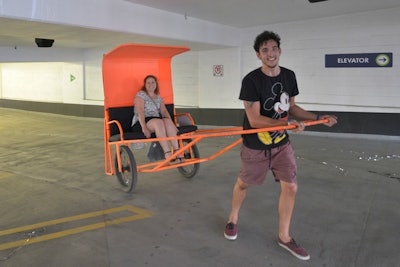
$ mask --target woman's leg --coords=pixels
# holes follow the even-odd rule
[[[168,137],[172,137],[177,136],[177,133],[178,131],[175,125],[172,121],[171,119],[167,118],[163,118],[163,122],[165,127],[166,133],[166,134]],[[179,149],[179,145],[177,140],[175,139],[170,141],[174,149],[175,150]]]
[[[166,132],[168,137],[173,137],[177,136],[178,130],[172,120],[168,118],[163,118],[163,121],[165,126]],[[179,150],[179,144],[177,139],[170,140],[175,152],[176,151]],[[177,156],[177,159],[181,162],[185,162],[185,158],[184,155],[181,154]]]
[[[167,134],[166,129],[164,125],[164,123],[162,119],[154,118],[147,122],[147,126],[150,131],[155,132],[156,137],[159,138],[163,138],[167,137]],[[160,140],[159,142],[163,150],[166,155],[165,156],[167,159],[171,154],[171,149],[169,146],[168,141],[164,140]]]

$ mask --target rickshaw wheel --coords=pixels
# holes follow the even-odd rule
[[[116,156],[115,159],[115,170],[117,178],[122,187],[122,188],[125,192],[130,193],[135,188],[137,181],[137,169],[135,160],[133,155],[131,151],[127,146],[121,144],[120,149],[120,155],[122,168],[122,172],[119,172],[118,167],[118,160]]]
[[[194,164],[187,165],[180,167],[178,167],[179,172],[186,178],[191,178],[197,173],[200,166],[199,162]],[[194,144],[187,150],[185,150],[184,155],[185,159],[200,158],[200,154],[198,149],[196,145]],[[183,139],[183,145],[185,145],[190,142],[192,141],[190,140],[185,139],[184,141]]]

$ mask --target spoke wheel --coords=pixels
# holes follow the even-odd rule
[[[191,178],[197,173],[200,166],[200,164],[199,163],[195,163],[193,164],[186,165],[184,166],[178,167],[178,171],[186,178]],[[184,151],[184,155],[185,159],[187,159],[200,158],[200,154],[198,149],[196,145],[194,143],[194,145],[190,147],[186,150]],[[185,140],[187,139],[183,140],[183,146],[184,146],[192,141],[190,140]]]
[[[131,151],[127,146],[123,145],[120,148],[121,168],[121,172],[119,171],[118,164],[118,160],[116,155],[115,158],[115,170],[117,178],[124,191],[128,193],[132,192],[136,185],[137,181],[137,172],[136,163],[133,155]]]

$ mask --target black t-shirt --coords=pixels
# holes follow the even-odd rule
[[[299,94],[295,73],[292,71],[281,66],[280,74],[275,77],[271,77],[264,74],[260,68],[254,70],[245,76],[243,80],[239,98],[241,100],[253,102],[260,101],[260,114],[277,120],[287,120],[290,103],[290,98]],[[243,135],[243,144],[252,149],[263,150],[273,148],[285,144],[288,140],[288,135],[285,129],[281,131],[265,132],[253,134],[247,134]],[[243,124],[243,129],[252,129],[245,113]]]

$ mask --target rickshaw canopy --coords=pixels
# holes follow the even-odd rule
[[[171,62],[172,57],[191,49],[185,47],[139,44],[122,44],[103,56],[102,68],[104,93],[104,108],[117,107],[132,106],[134,97],[143,85],[144,79],[147,75],[153,75],[157,77],[159,83],[160,95],[163,99],[165,104],[173,104],[173,90],[172,85]]]

